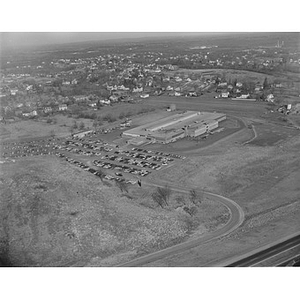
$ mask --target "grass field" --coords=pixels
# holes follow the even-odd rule
[[[56,124],[50,124],[44,121],[27,120],[23,120],[12,123],[3,124],[2,122],[0,125],[0,137],[2,141],[13,140],[18,140],[50,136],[53,134],[58,137],[70,136],[71,133],[70,128],[76,120],[77,124],[84,123],[86,128],[92,128],[92,121],[88,119],[76,119],[61,115],[55,115]]]

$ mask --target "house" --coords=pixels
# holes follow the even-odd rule
[[[11,95],[16,95],[18,91],[18,89],[11,89],[10,91]]]
[[[237,87],[241,88],[243,85],[241,82],[237,82],[236,84],[236,88]]]
[[[30,117],[37,116],[37,112],[38,111],[34,110],[30,112],[25,112],[21,114],[25,117]]]
[[[173,95],[177,96],[181,96],[181,93],[175,91],[175,94]]]
[[[111,103],[111,101],[106,99],[102,99],[98,101],[102,104],[110,105]]]
[[[230,93],[228,92],[223,92],[221,95],[222,98],[228,98]]]
[[[123,85],[116,87],[120,90],[128,91],[130,89],[128,88],[127,88]]]
[[[144,94],[140,95],[140,97],[144,99],[149,97],[149,94]]]
[[[63,80],[62,85],[70,85],[72,83],[69,81],[64,81]]]
[[[249,92],[248,94],[243,94],[240,96],[236,98],[238,99],[246,99],[250,97],[250,96]]]
[[[137,88],[133,88],[132,92],[136,93],[139,92],[143,92],[143,87],[135,87]]]
[[[268,96],[267,94],[266,101],[269,102],[274,102],[274,95],[273,94],[269,94]]]
[[[166,90],[168,91],[172,91],[173,89],[173,87],[169,86],[167,86]]]
[[[48,106],[49,107],[44,107],[44,113],[51,113],[52,112],[52,108]]]
[[[116,95],[112,95],[108,98],[113,102],[117,102],[118,100],[118,96]]]
[[[88,106],[93,107],[93,108],[97,106],[97,103],[95,102],[91,102],[93,103],[88,104]]]
[[[191,91],[189,92],[188,92],[186,96],[195,97],[197,97],[197,93],[192,91]]]
[[[67,105],[66,104],[63,104],[59,105],[58,109],[59,111],[63,111],[67,110]]]
[[[74,96],[75,101],[78,102],[88,100],[88,97],[84,95],[80,95],[78,96]]]
[[[74,85],[78,84],[78,81],[75,79],[74,78],[71,82],[72,85]]]

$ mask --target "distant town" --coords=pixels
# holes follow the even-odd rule
[[[132,103],[152,97],[168,96],[173,97],[200,97],[208,93],[214,93],[216,98],[225,98],[272,102],[283,99],[283,94],[293,96],[299,96],[299,88],[292,82],[276,78],[269,81],[267,75],[259,80],[227,74],[225,69],[259,72],[266,75],[275,74],[283,71],[290,72],[298,71],[300,66],[300,54],[296,51],[292,53],[287,51],[288,44],[279,39],[273,47],[254,47],[250,49],[237,49],[233,51],[216,46],[205,45],[201,46],[185,47],[183,51],[167,48],[167,52],[155,51],[144,51],[139,45],[123,46],[116,53],[92,55],[102,50],[79,51],[63,53],[62,57],[42,60],[36,59],[27,64],[22,61],[2,61],[1,76],[1,120],[11,121],[16,118],[48,118],[49,121],[57,113],[76,115],[93,119],[100,122],[108,116],[100,116],[96,113],[101,107],[121,102]],[[108,52],[105,48],[102,52]]]

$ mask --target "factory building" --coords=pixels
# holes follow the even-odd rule
[[[211,131],[218,128],[220,122],[226,119],[226,115],[218,113],[199,112],[191,111],[187,111],[175,114],[153,122],[123,132],[123,136],[135,138],[140,137],[147,138],[159,143],[169,143],[188,136],[192,137],[196,137],[200,135]]]

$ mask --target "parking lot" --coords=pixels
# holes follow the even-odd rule
[[[138,148],[121,148],[117,145],[108,143],[100,138],[96,133],[82,138],[77,138],[59,139],[51,138],[20,142],[16,142],[6,143],[2,145],[2,156],[5,158],[17,158],[40,155],[55,155],[60,158],[97,176],[101,177],[104,171],[106,175],[105,178],[109,180],[125,181],[127,183],[135,184],[139,177],[144,177],[163,168],[174,164],[177,160],[186,158],[180,155]]]

